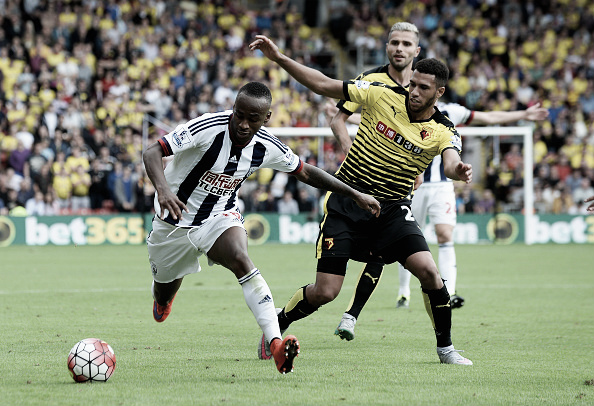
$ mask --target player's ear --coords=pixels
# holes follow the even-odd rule
[[[443,95],[445,91],[445,87],[439,87],[437,90],[436,94],[437,98],[439,98]]]
[[[421,48],[419,45],[416,50],[415,57],[417,57],[419,55]]]
[[[266,117],[264,121],[264,124],[267,124],[269,121],[272,113],[273,112],[269,111],[268,112],[266,115]]]

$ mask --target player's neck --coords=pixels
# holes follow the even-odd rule
[[[395,69],[390,63],[388,67],[388,72],[391,77],[399,84],[404,87],[408,86],[413,73],[412,68],[412,64],[408,66],[401,71]]]
[[[436,107],[432,106],[420,112],[415,112],[409,111],[409,114],[413,121],[423,121],[427,120],[431,118],[435,112],[435,108]]]

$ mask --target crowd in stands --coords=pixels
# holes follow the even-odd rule
[[[421,33],[422,57],[437,57],[447,62],[453,71],[446,98],[476,110],[516,110],[539,102],[551,112],[548,120],[534,124],[535,176],[535,209],[549,213],[581,213],[583,196],[593,195],[594,165],[594,7],[585,0],[544,2],[447,0],[354,2],[330,1],[335,7],[326,27],[310,27],[291,0],[276,0],[273,7],[259,11],[247,10],[240,1],[105,0],[101,1],[0,0],[0,215],[45,215],[79,213],[151,212],[154,192],[142,165],[142,149],[175,125],[204,113],[231,109],[238,88],[248,81],[264,81],[273,92],[273,112],[269,126],[328,126],[322,107],[325,101],[246,46],[257,32],[269,35],[286,54],[334,77],[338,58],[350,58],[349,47],[367,47],[376,65],[385,63],[385,40],[390,26],[397,21],[415,22]],[[476,179],[472,186],[458,185],[458,211],[488,213],[500,210],[521,210],[523,194],[522,145],[509,139],[499,164],[486,166],[484,179]],[[240,190],[242,210],[317,215],[321,193],[280,172],[259,171]],[[308,163],[322,163],[325,170],[334,173],[344,157],[334,140],[293,137],[282,139]],[[149,127],[148,139],[143,139],[143,119],[147,113],[156,119]]]

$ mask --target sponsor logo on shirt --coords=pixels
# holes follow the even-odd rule
[[[244,179],[234,177],[224,174],[217,174],[210,171],[206,171],[199,181],[198,186],[205,190],[207,192],[219,196],[230,196],[234,192],[237,187]]]
[[[423,149],[417,146],[405,138],[395,130],[391,128],[384,123],[380,121],[376,126],[376,130],[381,134],[387,138],[393,141],[405,149],[412,152],[416,154],[421,154],[423,151]]]
[[[174,144],[178,147],[180,148],[184,145],[186,145],[190,143],[190,137],[188,132],[184,129],[180,132],[174,131],[172,135],[172,139]]]

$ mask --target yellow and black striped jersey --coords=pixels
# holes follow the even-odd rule
[[[461,153],[461,140],[452,122],[436,108],[434,113],[428,120],[416,121],[411,118],[407,108],[409,95],[407,90],[399,85],[391,86],[384,83],[356,80],[342,82],[346,101],[363,106],[361,121],[357,134],[349,152],[336,174],[339,179],[381,200],[399,200],[407,197],[411,193],[416,176],[424,171],[435,156],[440,155],[445,149],[452,148]]]
[[[401,86],[389,73],[388,64],[365,71],[359,74],[354,80],[364,80],[370,82],[380,82],[392,86]],[[360,105],[351,101],[341,100],[337,104],[337,108],[345,113],[345,114],[350,115],[356,112]],[[408,88],[408,84],[404,88]]]

